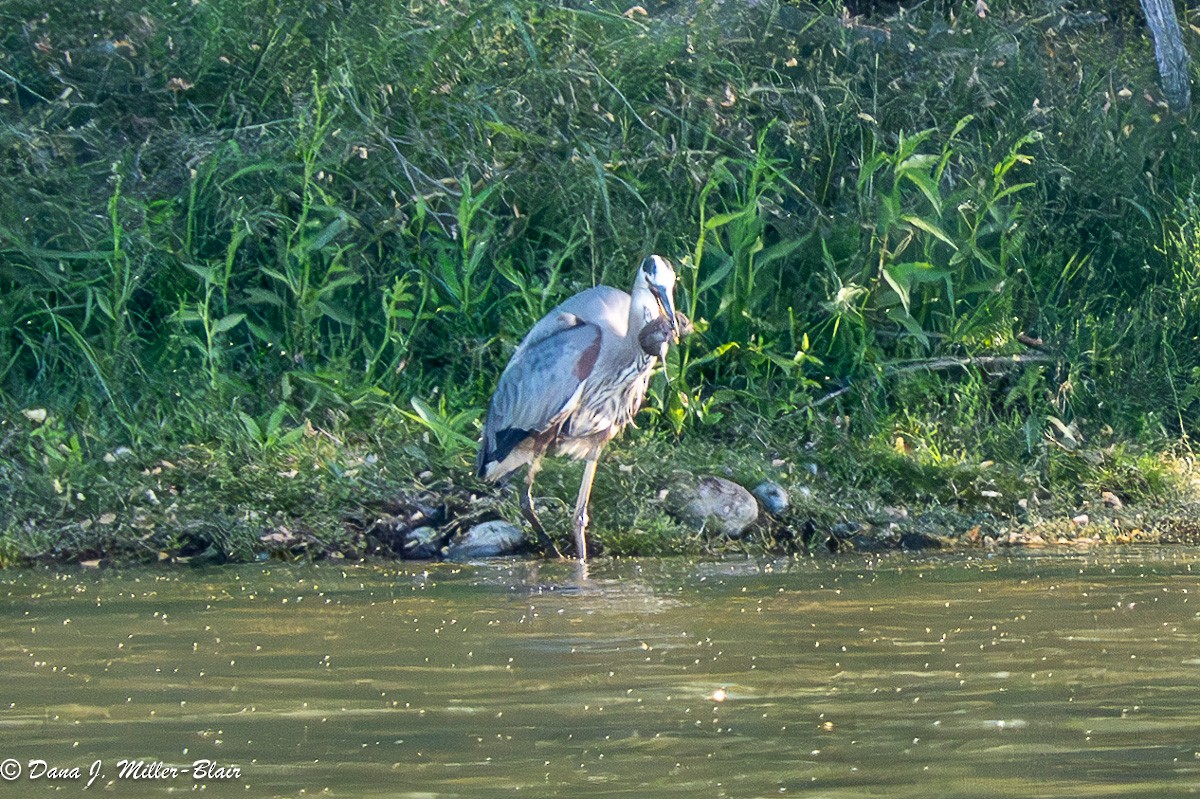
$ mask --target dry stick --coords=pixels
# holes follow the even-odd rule
[[[833,391],[821,398],[813,402],[811,406],[816,407],[822,405],[851,390],[852,385],[846,385]]]
[[[461,197],[461,192],[455,190],[423,171],[404,156],[400,149],[397,138],[393,136],[360,107],[353,96],[347,98],[349,104],[368,129],[384,141],[391,149],[415,196],[420,196],[422,192],[418,183],[422,182],[434,192],[443,192],[454,197]],[[453,237],[457,220],[453,214],[430,209],[430,215],[446,235]]]
[[[964,357],[949,357],[889,366],[885,368],[885,375],[908,373],[918,371],[944,371],[955,368],[966,368],[974,366],[984,369],[1013,369],[1026,364],[1051,363],[1057,360],[1053,355],[1042,353],[1033,353],[1025,355]]]
[[[887,365],[883,371],[884,376],[922,371],[945,371],[956,368],[978,367],[985,370],[992,369],[1014,369],[1027,364],[1043,364],[1056,362],[1057,358],[1053,355],[1046,353],[1033,353],[1025,355],[961,357],[947,357],[895,365]],[[853,384],[848,384],[829,393],[812,403],[812,407],[820,406],[850,391]]]

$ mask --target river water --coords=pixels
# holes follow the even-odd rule
[[[1102,549],[1080,554],[1041,553],[733,561],[645,560],[596,562],[585,575],[572,564],[513,561],[459,565],[269,565],[202,570],[22,571],[0,573],[0,777],[0,797],[81,792],[93,772],[93,788],[119,796],[167,796],[197,789],[228,796],[461,797],[546,796],[581,797],[1175,797],[1200,793],[1200,551],[1188,549]],[[197,761],[209,761],[208,775],[185,771]]]

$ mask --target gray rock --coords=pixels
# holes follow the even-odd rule
[[[678,490],[677,514],[687,523],[711,532],[735,538],[758,519],[758,504],[753,495],[741,486],[721,477],[707,476],[702,478],[693,486],[686,486]]]
[[[438,558],[443,544],[444,535],[435,528],[428,526],[421,526],[404,533],[402,557],[409,559],[426,560]]]
[[[475,525],[451,542],[445,553],[446,559],[458,561],[502,556],[515,553],[523,545],[524,533],[519,527],[503,520],[494,520]]]
[[[790,499],[786,490],[780,485],[772,481],[763,481],[752,492],[765,510],[772,515],[779,515],[787,511],[790,506]]]

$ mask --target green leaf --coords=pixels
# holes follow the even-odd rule
[[[232,183],[242,177],[253,174],[263,172],[279,171],[289,168],[284,164],[269,162],[259,163],[244,167],[238,170],[219,184],[221,188],[226,188]]]
[[[888,159],[886,154],[878,153],[867,161],[860,170],[857,185],[858,192],[862,192],[866,184],[880,167],[887,163]]]
[[[255,420],[244,412],[238,410],[237,414],[245,429],[253,441],[257,443],[262,443],[264,439],[261,428]]]
[[[267,423],[266,435],[268,439],[274,438],[278,432],[282,424],[287,408],[284,403],[279,403],[272,412],[269,417]]]
[[[896,293],[900,300],[906,314],[910,312],[911,290],[914,285],[942,281],[949,281],[950,275],[948,271],[935,268],[933,264],[926,262],[906,262],[897,264],[889,264],[883,268],[883,275],[887,283]]]
[[[277,444],[284,447],[291,446],[300,440],[304,435],[306,431],[305,426],[297,426],[279,438]]]
[[[914,215],[905,215],[901,218],[911,225],[933,236],[957,251],[958,247],[940,227],[933,223]]]
[[[534,134],[529,134],[510,124],[498,121],[492,121],[488,120],[483,122],[483,126],[495,133],[501,134],[517,142],[531,144],[541,146],[547,146],[549,143],[545,137]]]
[[[725,279],[732,269],[734,265],[733,259],[725,255],[725,263],[713,271],[703,282],[697,290],[697,295],[702,295]]]
[[[924,346],[929,346],[929,338],[918,322],[914,319],[904,310],[897,307],[892,307],[887,313],[888,317],[899,324],[910,334],[921,341]]]
[[[336,218],[326,225],[314,238],[306,240],[301,247],[302,251],[310,253],[324,248],[334,238],[348,227],[348,217],[344,214],[339,214]]]
[[[710,231],[714,229],[728,224],[733,221],[746,216],[752,212],[753,208],[745,208],[735,211],[718,214],[705,220],[704,227],[705,231]]]
[[[713,350],[700,358],[689,362],[685,370],[685,374],[688,373],[693,369],[713,361],[721,357],[731,350],[738,348],[738,342],[726,342],[713,349]]]
[[[256,287],[247,287],[243,292],[247,300],[254,304],[265,304],[277,307],[283,307],[283,301],[273,292]]]
[[[213,325],[212,329],[213,335],[217,334],[227,332],[245,320],[246,317],[244,313],[232,313],[219,320]]]
[[[975,115],[969,114],[958,120],[949,137],[951,140],[955,138],[975,119]]]
[[[214,266],[204,266],[188,262],[183,262],[182,265],[189,271],[197,276],[206,283],[212,284],[217,282],[217,268]]]
[[[345,286],[349,286],[359,283],[362,279],[360,275],[353,273],[349,273],[337,278],[326,282],[319,288],[317,294],[324,295]]]
[[[473,448],[476,442],[454,428],[443,416],[415,396],[409,402],[417,413],[400,412],[411,420],[420,422],[432,432],[444,450],[453,451]]]
[[[756,260],[756,265],[760,268],[775,261],[790,255],[810,239],[814,231],[798,238],[781,241],[764,249]]]
[[[995,194],[992,199],[993,203],[1011,195],[1024,190],[1035,186],[1036,184],[1032,182],[1025,182],[1006,187]]]
[[[930,203],[937,214],[941,216],[941,199],[937,187],[932,178],[926,171],[905,171],[898,175],[907,180],[917,187]],[[920,158],[925,156],[914,156],[910,161]]]
[[[351,326],[355,325],[357,321],[353,313],[341,307],[334,303],[324,300],[319,300],[316,305],[323,315],[332,319],[344,325]]]
[[[283,336],[280,332],[273,330],[266,326],[247,318],[245,321],[248,329],[254,337],[267,344],[272,346],[276,345],[283,340]]]

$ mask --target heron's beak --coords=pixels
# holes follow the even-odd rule
[[[678,340],[679,327],[674,308],[673,299],[670,292],[660,285],[650,284],[650,290],[658,304],[662,314],[670,323],[674,339]]]
[[[678,341],[679,329],[674,307],[671,292],[656,284],[650,284],[650,290],[657,302],[662,316],[666,318],[671,326],[671,340]],[[659,360],[662,365],[663,374],[668,386],[671,385],[667,369],[667,357],[669,346],[669,340],[663,342],[660,347]]]

